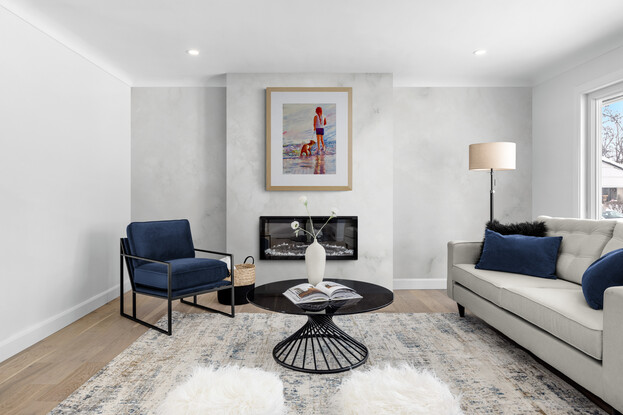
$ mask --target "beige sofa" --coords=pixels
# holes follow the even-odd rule
[[[586,268],[603,254],[623,247],[623,221],[556,218],[542,216],[537,219],[544,221],[548,228],[548,236],[563,236],[556,271],[558,279],[554,280],[509,273],[476,269],[475,265],[480,251],[481,242],[448,242],[448,266],[447,295],[458,303],[460,314],[466,308],[495,328],[609,404],[618,411],[623,412],[623,287],[612,287],[605,291],[604,310],[594,310],[587,305],[581,289],[581,279]]]

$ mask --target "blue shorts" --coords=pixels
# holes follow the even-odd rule
[[[324,128],[316,128],[316,135],[324,135]]]

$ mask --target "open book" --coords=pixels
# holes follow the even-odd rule
[[[324,281],[314,286],[308,283],[300,284],[290,288],[286,292],[282,293],[295,304],[310,303],[356,299],[362,298],[356,291],[339,283],[328,281]]]

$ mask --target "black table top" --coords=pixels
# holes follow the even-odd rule
[[[393,302],[393,292],[378,285],[361,281],[340,279],[327,279],[327,281],[333,281],[354,289],[359,294],[363,297],[356,302],[352,300],[345,302],[328,302],[296,305],[283,295],[286,290],[296,285],[309,282],[305,279],[296,279],[270,283],[256,287],[247,293],[247,299],[253,304],[261,308],[280,313],[302,315],[324,313],[330,315],[344,315],[362,313],[377,310],[389,305]]]

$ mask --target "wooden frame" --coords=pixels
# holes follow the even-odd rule
[[[352,88],[348,87],[305,88],[285,87],[268,87],[266,91],[266,189],[282,191],[304,190],[345,191],[352,190]],[[320,124],[323,129],[316,129]],[[320,113],[316,112],[319,107]]]

